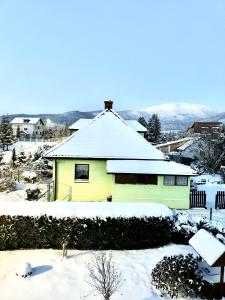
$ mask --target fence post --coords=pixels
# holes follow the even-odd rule
[[[47,200],[49,203],[50,199],[50,183],[48,183],[47,186]]]

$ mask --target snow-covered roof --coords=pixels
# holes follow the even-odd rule
[[[39,118],[34,118],[26,117],[22,118],[20,117],[16,117],[9,123],[14,124],[30,124],[34,125],[38,123],[39,120],[42,120]],[[28,120],[27,122],[24,120]]]
[[[201,256],[208,264],[210,266],[218,266],[225,265],[225,245],[223,244],[218,240],[211,234],[205,230],[204,229],[200,229],[189,241],[189,243]]]
[[[193,145],[194,142],[196,142],[196,138],[195,141],[192,137],[191,139],[178,148],[177,149],[177,150],[182,151],[186,150],[188,148],[192,145]]]
[[[35,216],[46,215],[55,217],[60,218],[67,217],[90,218],[95,218],[97,217],[103,219],[107,217],[115,217],[113,218],[122,217],[128,218],[131,217],[135,217],[139,218],[144,217],[152,217],[150,216],[158,217],[160,216],[165,217],[172,216],[173,212],[167,206],[163,204],[153,203],[132,203],[100,202],[69,202],[65,201],[47,202],[31,202],[0,202],[0,209],[1,215],[12,215]]]
[[[192,175],[190,176],[197,175],[195,171],[188,166],[172,161],[160,160],[156,161],[148,160],[149,161],[143,160],[108,160],[107,163],[107,168],[106,166],[107,173],[116,173],[139,174],[150,174],[173,175]]]
[[[88,124],[73,134],[65,140],[45,153],[45,157],[52,158],[98,158],[111,159],[109,158],[118,159],[144,159],[161,160],[165,159],[164,154],[149,143],[113,110],[105,110],[98,115]]]
[[[188,141],[192,138],[190,137],[185,137],[187,138],[183,138],[181,139],[175,140],[160,144],[156,145],[157,149],[158,148],[166,146],[175,144]]]
[[[93,119],[79,119],[79,120],[72,124],[69,128],[69,129],[74,130],[78,130],[89,124]],[[138,132],[145,132],[148,130],[145,127],[136,120],[126,120],[126,124],[127,123],[134,129]]]

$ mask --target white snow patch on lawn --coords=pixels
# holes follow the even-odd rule
[[[166,206],[162,204],[150,203],[127,203],[93,202],[69,202],[58,201],[54,202],[0,202],[0,215],[19,215],[34,216],[38,216],[46,214],[52,216],[60,218],[61,217],[80,217],[93,218],[98,217],[104,219],[107,217],[147,217],[154,216],[156,217],[161,216],[165,217],[168,216],[172,216],[173,212]]]
[[[19,251],[1,251],[0,260],[0,274],[1,300],[38,300],[42,299],[55,300],[76,300],[83,299],[98,300],[103,299],[95,293],[90,293],[91,289],[87,282],[88,276],[87,264],[96,252],[92,251],[68,251],[68,258],[61,260],[61,251],[57,250],[21,250]],[[163,298],[156,294],[151,285],[151,273],[156,264],[166,255],[170,255],[196,253],[190,246],[182,245],[171,245],[155,249],[124,251],[112,251],[113,261],[118,269],[122,274],[123,283],[120,289],[112,298],[112,300],[154,300]],[[14,268],[21,263],[28,260],[31,264],[33,273],[29,278],[20,278],[15,275]],[[89,294],[89,297],[84,297]]]

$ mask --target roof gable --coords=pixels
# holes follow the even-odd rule
[[[98,115],[88,124],[76,132],[67,139],[58,145],[46,152],[45,156],[51,158],[63,157],[80,158],[92,158],[135,159],[147,159],[160,160],[164,159],[164,154],[149,143],[120,117],[117,113],[112,110],[105,110]]]

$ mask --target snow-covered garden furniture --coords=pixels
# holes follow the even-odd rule
[[[30,185],[26,190],[27,196],[27,200],[37,200],[39,196],[40,192],[40,190],[35,184],[34,186]]]
[[[19,265],[18,266],[16,269],[16,275],[21,277],[25,278],[31,275],[32,273],[32,267],[30,263],[26,262],[25,262],[23,263],[22,263]]]
[[[216,296],[225,296],[224,270],[225,262],[225,245],[218,240],[211,234],[205,230],[204,229],[200,229],[189,241],[189,243],[199,254],[209,266],[210,267],[221,267],[220,278],[220,283],[212,284],[210,293],[213,295],[216,294]]]

